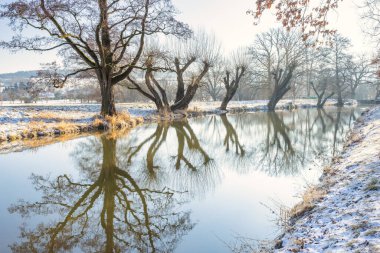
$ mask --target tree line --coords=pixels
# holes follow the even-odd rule
[[[89,86],[88,93],[100,97],[102,115],[116,115],[115,99],[122,91],[133,97],[136,92],[145,99],[153,102],[159,112],[164,114],[179,110],[186,110],[193,98],[221,100],[220,109],[226,110],[229,103],[235,96],[253,98],[268,99],[268,109],[273,111],[279,101],[285,97],[317,97],[317,107],[322,107],[328,98],[336,96],[338,106],[342,106],[346,97],[354,98],[358,87],[367,85],[376,90],[376,98],[380,95],[379,83],[376,78],[376,67],[370,64],[377,63],[363,56],[354,56],[349,53],[350,43],[348,39],[329,30],[324,23],[305,23],[301,17],[288,15],[282,20],[284,28],[272,29],[256,36],[252,44],[238,49],[226,57],[222,52],[220,44],[212,35],[201,32],[193,32],[188,25],[176,19],[177,12],[170,0],[108,0],[86,1],[62,0],[53,1],[39,0],[19,0],[4,4],[0,8],[0,18],[7,19],[15,34],[11,40],[1,42],[0,46],[12,50],[26,50],[42,52],[53,50],[57,51],[64,71],[59,71],[57,63],[51,64],[29,83],[37,93],[40,89],[35,86],[62,88],[70,78],[90,78],[97,81],[97,87]],[[251,12],[257,18],[277,1],[256,1],[257,10]],[[332,37],[328,45],[316,46],[318,40],[312,37],[317,31]],[[277,10],[278,19],[288,12],[294,14],[292,6],[282,9],[282,1],[278,1]],[[337,1],[332,1],[320,15],[325,16],[329,9],[334,9]]]

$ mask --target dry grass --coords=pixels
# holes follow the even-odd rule
[[[364,235],[367,236],[373,236],[379,233],[380,235],[380,227],[376,227],[378,228],[369,229],[371,230],[366,231]]]
[[[313,209],[318,201],[319,201],[325,196],[327,192],[323,189],[321,187],[317,187],[313,186],[315,187],[309,187],[303,195],[302,197],[302,201],[289,210],[289,216],[292,218],[297,218],[302,216],[307,212]]]
[[[105,119],[108,124],[108,128],[111,129],[120,129],[125,128],[128,126],[131,119],[130,115],[126,113],[118,113],[117,115],[111,116],[106,116]]]
[[[41,121],[33,121],[29,123],[28,122],[28,126],[26,130],[26,131],[31,132],[38,132],[45,131],[47,127],[47,124],[45,122]]]
[[[79,131],[80,131],[79,126],[78,124],[71,123],[63,121],[62,121],[55,123],[48,123],[41,121],[33,121],[28,124],[26,129],[22,132],[23,135],[29,138],[37,137],[39,135],[49,135],[54,134],[54,130],[59,130],[60,135],[61,134],[66,133],[75,133]]]
[[[93,122],[92,121],[92,126],[97,129],[101,129],[104,128],[104,122],[103,120],[99,118],[95,118]]]
[[[379,190],[379,180],[376,178],[372,178],[365,188],[366,191],[375,191]]]
[[[42,121],[32,121],[23,127],[23,130],[6,134],[0,136],[0,143],[2,142],[22,140],[22,146],[31,147],[31,148],[48,144],[51,142],[62,141],[66,139],[57,139],[58,136],[66,135],[71,136],[78,136],[78,134],[92,131],[103,130],[108,130],[110,135],[114,138],[124,135],[132,128],[143,122],[143,117],[131,118],[129,114],[125,113],[119,113],[117,116],[103,118],[101,117],[95,118],[93,122],[89,124],[82,123],[78,124],[62,120],[58,122],[53,122],[49,123]],[[45,117],[56,117],[55,113],[47,113],[42,116]],[[42,139],[46,139],[46,143],[38,141],[41,137],[45,137]],[[48,140],[53,138],[53,141]]]
[[[143,122],[143,118],[141,117],[135,118],[131,118],[129,114],[127,113],[120,113],[112,117],[107,115],[105,119],[108,124],[108,128],[113,130],[118,129],[132,128],[139,124]]]
[[[15,133],[10,133],[9,135],[8,133],[7,139],[10,141],[14,141],[22,138],[19,134]]]
[[[63,121],[62,121],[53,125],[53,128],[60,131],[62,133],[72,133],[79,132],[80,130],[80,126],[76,124]]]
[[[43,112],[39,112],[33,115],[32,118],[41,119],[57,119],[61,117],[56,113],[51,112],[47,111],[41,111]]]
[[[325,168],[324,166],[323,173],[325,175],[331,175],[336,174],[336,172],[333,168],[332,166],[326,166]]]
[[[347,147],[360,142],[363,140],[363,136],[358,133],[354,132],[352,132],[349,137],[345,145],[345,147]]]
[[[367,227],[368,223],[368,221],[363,221],[359,222],[357,224],[351,225],[351,229],[354,230],[361,230]]]

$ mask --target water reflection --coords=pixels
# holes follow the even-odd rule
[[[321,110],[301,110],[293,112],[276,112],[249,114],[242,114],[229,116],[230,120],[225,116],[212,118],[208,125],[208,131],[215,133],[211,135],[210,141],[216,150],[222,140],[228,154],[231,147],[230,140],[233,145],[234,153],[228,157],[230,168],[241,173],[247,173],[253,170],[261,170],[272,176],[287,175],[296,175],[302,170],[309,167],[315,162],[329,160],[331,157],[336,155],[344,140],[347,130],[352,127],[358,113],[355,109],[332,110],[328,112],[320,109]],[[207,136],[207,132],[202,133]]]
[[[134,168],[140,167],[141,176],[147,185],[157,187],[165,187],[169,186],[183,192],[187,192],[192,195],[202,195],[215,186],[220,180],[220,171],[216,168],[214,160],[209,155],[201,144],[198,137],[191,126],[186,120],[169,124],[165,123],[157,124],[153,133],[144,138],[128,139],[124,140],[123,157],[122,159],[125,163]],[[142,134],[152,131],[151,125],[141,129]],[[140,138],[140,133],[135,136]]]
[[[172,123],[163,123],[143,126],[135,130],[128,136],[117,138],[106,136],[88,138],[77,145],[72,155],[77,165],[78,175],[74,176],[63,174],[56,177],[46,177],[32,174],[32,183],[42,196],[38,202],[21,201],[8,208],[13,213],[18,213],[24,217],[45,216],[47,221],[29,229],[25,224],[21,229],[20,240],[11,246],[13,252],[173,252],[186,234],[192,231],[195,225],[190,216],[193,200],[205,198],[220,185],[230,170],[244,176],[253,171],[261,171],[270,177],[281,176],[295,177],[315,163],[319,164],[335,155],[341,147],[346,133],[357,117],[358,110],[352,109],[326,110],[300,110],[292,112],[242,114],[214,116]],[[235,218],[226,216],[226,220]],[[248,200],[242,200],[242,205]],[[184,205],[190,208],[185,210]]]
[[[145,187],[125,168],[118,167],[117,150],[116,146],[117,140],[103,136],[99,139],[92,139],[87,142],[81,143],[80,147],[74,155],[84,176],[82,181],[76,181],[65,174],[53,179],[35,175],[31,177],[36,189],[42,192],[42,197],[41,201],[30,203],[23,201],[9,208],[11,212],[17,212],[24,216],[59,214],[58,221],[39,224],[35,229],[29,230],[22,228],[21,235],[23,242],[12,245],[12,252],[66,252],[78,248],[86,252],[172,252],[176,246],[178,240],[192,228],[194,224],[190,220],[190,212],[177,211],[177,205],[182,204],[177,198],[177,193],[169,189],[154,189]]]

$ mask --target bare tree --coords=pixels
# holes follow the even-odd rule
[[[348,88],[347,82],[349,74],[347,70],[345,62],[346,62],[351,58],[346,52],[350,45],[351,45],[349,40],[339,34],[335,34],[333,38],[333,45],[331,49],[332,51],[330,55],[330,62],[334,70],[334,76],[335,80],[334,83],[338,101],[336,106],[343,106],[344,104],[343,99],[343,95],[344,91]]]
[[[148,50],[143,58],[144,77],[144,81],[140,82],[134,78],[130,77],[127,79],[130,81],[128,88],[136,90],[155,103],[157,110],[161,113],[166,113],[178,110],[186,110],[194,97],[203,79],[213,65],[218,60],[220,47],[217,43],[214,37],[206,35],[205,33],[199,33],[190,39],[185,41],[177,41],[175,48],[171,48],[170,51],[175,53],[170,54],[155,47]],[[164,72],[169,72],[175,77],[176,91],[175,97],[172,104],[165,89],[156,76]]]
[[[364,26],[363,27],[363,31],[369,35],[371,36],[371,38],[375,40],[375,42],[379,43],[380,33],[380,2],[377,0],[364,0],[360,6],[362,11],[361,16],[361,17],[364,21],[366,25]]]
[[[114,96],[114,87],[121,81],[128,77],[138,62],[143,51],[146,37],[161,33],[182,36],[189,35],[190,31],[188,27],[174,18],[175,10],[170,0],[84,0],[80,1],[72,0],[58,0],[54,1],[38,0],[13,0],[12,2],[2,5],[0,11],[0,17],[10,20],[10,24],[16,31],[20,31],[20,34],[15,35],[11,41],[1,43],[2,47],[18,50],[44,51],[59,50],[65,64],[71,70],[66,74],[60,74],[55,76],[54,86],[61,88],[68,78],[84,72],[89,72],[96,76],[100,87],[102,99],[101,115],[116,115]],[[31,38],[25,35],[30,28],[40,32]]]
[[[314,91],[317,96],[317,107],[319,108],[323,108],[328,99],[332,97],[334,95],[334,91],[329,94],[326,93],[328,89],[328,78],[324,78],[317,84],[316,84],[313,82],[311,82],[311,85]]]
[[[357,88],[367,83],[368,83],[370,75],[372,74],[370,68],[371,62],[363,56],[361,56],[356,59],[347,61],[346,62],[346,68],[348,72],[348,86],[349,84],[351,98],[354,99],[356,95],[356,92]]]
[[[240,84],[243,77],[246,73],[248,68],[249,62],[248,63],[247,52],[244,50],[240,50],[233,53],[230,65],[231,66],[227,67],[223,81],[226,91],[226,93],[221,104],[220,110],[226,110],[229,102],[231,101],[239,87]]]
[[[202,83],[202,90],[206,93],[211,97],[213,101],[218,101],[223,90],[223,79],[224,71],[223,69],[224,67],[222,63],[216,63],[208,72],[205,77],[203,82]]]
[[[291,88],[291,84],[292,78],[299,74],[294,71],[302,64],[305,45],[300,38],[301,34],[297,32],[288,32],[283,29],[272,29],[269,31],[258,35],[253,46],[250,49],[250,53],[254,62],[253,65],[257,68],[256,72],[261,73],[262,79],[262,83],[267,86],[270,93],[270,100],[268,104],[268,109],[272,111],[275,110],[276,105]]]
[[[314,92],[317,97],[317,108],[323,108],[327,100],[333,96],[334,96],[334,86],[330,84],[334,83],[334,71],[333,67],[329,63],[329,58],[330,51],[324,48],[319,49],[314,55],[314,59],[316,63],[316,65],[313,72],[313,76],[310,80],[310,85]]]

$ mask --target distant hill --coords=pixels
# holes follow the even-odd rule
[[[20,71],[12,73],[8,73],[0,74],[0,79],[20,79],[29,78],[34,75],[38,72],[38,70],[34,70],[32,71]]]
[[[36,75],[38,71],[39,70],[35,70],[33,71],[20,71],[12,73],[8,73],[0,74],[0,83],[2,83],[6,86],[9,86],[15,84],[13,83],[21,82],[25,82],[31,77]]]

